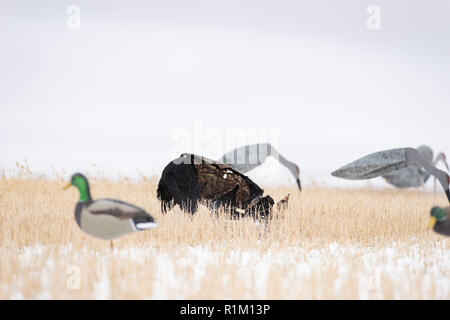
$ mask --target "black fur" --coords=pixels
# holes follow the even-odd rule
[[[164,213],[171,209],[173,205],[179,205],[183,210],[191,213],[195,213],[197,209],[197,204],[199,200],[199,188],[198,184],[197,173],[193,164],[188,163],[177,162],[174,160],[168,164],[162,172],[162,176],[159,182],[157,192],[158,199],[161,201],[161,211]]]
[[[232,216],[235,218],[242,216],[234,209],[239,208],[245,209],[245,214],[255,218],[260,217],[266,219],[270,218],[272,209],[274,202],[270,196],[262,197],[264,191],[248,177],[230,168],[236,174],[240,175],[245,181],[250,190],[250,197],[241,203],[236,203],[236,197],[237,187],[225,194],[219,199],[213,202],[208,199],[202,198],[199,192],[199,185],[198,174],[195,168],[193,155],[189,154],[183,154],[182,156],[170,162],[164,169],[157,188],[157,196],[161,203],[161,209],[164,214],[175,205],[179,205],[183,210],[192,214],[197,211],[199,201],[206,201],[212,209],[217,209],[225,206],[231,209]]]

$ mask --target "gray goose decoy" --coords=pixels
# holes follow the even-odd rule
[[[406,167],[383,175],[383,177],[386,181],[388,183],[398,188],[415,188],[422,187],[427,181],[430,176],[431,175],[418,164],[412,163]],[[431,148],[426,145],[422,145],[416,149],[419,154],[427,161],[434,166],[440,161],[443,162],[447,170],[450,171],[450,169],[447,163],[445,154],[441,152],[437,154],[435,159],[433,162],[433,152]],[[436,182],[436,179],[433,180]]]
[[[77,173],[71,176],[71,182],[66,185],[63,189],[65,190],[73,185],[78,188],[80,194],[80,198],[75,208],[75,219],[81,230],[93,237],[110,240],[121,236],[131,232],[155,228],[157,225],[152,216],[140,208],[119,200],[105,198],[94,200],[91,197],[89,185],[87,178],[83,174]]]
[[[398,149],[394,149],[382,151],[370,154],[344,166],[337,170],[331,173],[333,176],[352,180],[359,180],[368,179],[385,175],[397,170],[404,168],[413,164],[420,166],[425,169],[428,173],[432,175],[439,181],[443,188],[450,203],[450,190],[449,192],[450,178],[446,172],[436,168],[431,164],[414,148],[400,148]]]
[[[288,168],[288,169],[294,177],[301,192],[302,189],[300,179],[300,169],[296,164],[286,159],[269,143],[263,143],[257,144],[243,146],[230,151],[223,155],[218,161],[228,165],[235,170],[243,174],[263,164],[268,157],[271,156],[275,157],[281,164]]]
[[[450,236],[450,206],[445,208],[435,207],[431,209],[431,214],[429,226],[429,229],[433,229],[435,232],[443,235]]]

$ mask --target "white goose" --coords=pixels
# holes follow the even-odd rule
[[[244,174],[245,173],[263,164],[269,156],[275,157],[281,164],[288,168],[288,169],[294,177],[301,192],[302,189],[300,179],[300,170],[298,166],[285,158],[269,143],[263,143],[257,144],[243,146],[230,151],[223,155],[218,161],[228,165],[234,169]]]
[[[405,168],[413,164],[421,167],[438,180],[442,186],[450,203],[450,176],[445,172],[435,167],[429,162],[414,148],[400,148],[398,149],[386,150],[370,154],[352,162],[331,173],[333,176],[346,179],[355,180],[360,180],[383,176],[400,169]]]
[[[382,176],[390,184],[396,187],[401,188],[415,188],[423,186],[427,181],[430,176],[430,173],[423,169],[421,165],[414,163],[410,163],[407,167],[391,172]],[[439,161],[443,162],[447,170],[450,171],[449,167],[447,163],[445,154],[440,151],[433,162],[433,152],[431,148],[426,145],[422,145],[416,149],[419,154],[432,165],[436,166]]]

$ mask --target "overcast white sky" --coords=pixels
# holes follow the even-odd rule
[[[1,149],[0,168],[7,171],[26,159],[35,172],[49,173],[54,168],[70,173],[74,171],[95,172],[99,170],[112,175],[159,174],[166,164],[181,152],[196,152],[216,159],[227,150],[226,136],[241,131],[247,136],[256,135],[249,142],[272,140],[283,155],[300,166],[305,182],[338,183],[329,172],[368,153],[390,148],[428,144],[436,151],[450,151],[449,127],[450,113],[450,1],[286,1],[237,0],[91,1],[5,1],[0,2],[0,143]],[[270,164],[249,175],[257,182],[289,178],[287,171]],[[381,30],[369,30],[366,25],[367,7],[374,4],[381,8]],[[74,4],[81,8],[81,30],[69,30],[66,26],[68,6]]]

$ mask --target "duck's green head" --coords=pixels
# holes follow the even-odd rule
[[[446,220],[446,212],[443,208],[437,207],[433,207],[431,210],[430,214],[431,214],[429,225],[429,228],[432,229],[436,223],[437,221],[441,222]]]
[[[84,202],[90,200],[91,200],[91,198],[89,186],[87,178],[82,174],[80,173],[76,173],[72,175],[70,183],[69,183],[62,189],[65,190],[69,188],[69,187],[73,186],[77,187],[80,193],[80,200],[78,201]]]

